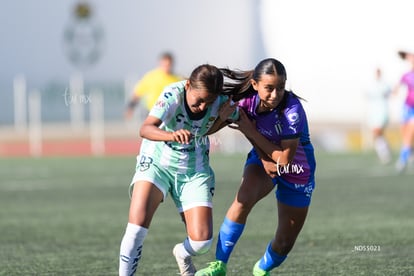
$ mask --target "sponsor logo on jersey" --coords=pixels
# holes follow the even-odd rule
[[[282,126],[282,124],[280,123],[278,123],[274,125],[275,130],[278,135],[282,134],[282,129],[283,131]]]

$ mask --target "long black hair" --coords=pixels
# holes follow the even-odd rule
[[[253,88],[251,81],[253,78],[258,83],[263,75],[276,75],[283,78],[286,82],[287,76],[286,70],[283,64],[279,61],[273,58],[268,58],[259,62],[256,66],[254,70],[247,71],[237,70],[231,70],[227,68],[220,68],[225,78],[223,86],[223,94],[229,95],[233,95],[233,100],[237,101],[248,96],[249,95],[256,92]],[[295,94],[291,91],[286,91],[286,92],[279,106],[281,111],[285,109],[286,104],[288,96],[291,93],[296,97],[303,100],[303,99]]]
[[[190,85],[196,89],[203,89],[213,94],[223,94],[223,75],[221,71],[216,67],[212,65],[206,64],[202,64],[204,65],[200,65],[193,70],[188,80],[189,80]]]

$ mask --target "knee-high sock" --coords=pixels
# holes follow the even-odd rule
[[[404,146],[401,150],[400,152],[399,161],[404,164],[406,164],[408,161],[411,154],[411,148],[408,146]]]
[[[121,243],[120,249],[119,272],[119,276],[129,276],[134,275],[138,266],[138,262],[141,257],[143,243],[149,229],[134,224],[128,223],[126,230]]]
[[[391,152],[388,144],[385,138],[381,136],[382,137],[377,137],[374,142],[376,152],[378,156],[382,162],[386,162],[390,161],[391,157]]]
[[[225,218],[220,228],[216,249],[216,259],[227,263],[231,253],[234,247],[242,233],[245,225],[237,223]]]
[[[203,241],[194,241],[187,237],[184,241],[184,242],[179,244],[176,248],[176,252],[180,257],[184,259],[190,256],[195,256],[202,255],[208,252],[210,248],[212,243],[212,239]]]
[[[259,261],[259,268],[260,268],[266,271],[269,271],[276,267],[278,267],[287,257],[287,255],[283,256],[272,250],[271,243],[272,242],[270,242],[267,247],[265,252],[263,256]]]

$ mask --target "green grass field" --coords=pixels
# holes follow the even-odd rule
[[[82,158],[0,159],[0,275],[117,275],[119,246],[126,225],[129,200],[127,189],[135,166],[135,157]],[[295,246],[284,264],[271,273],[275,275],[414,275],[414,167],[410,168],[405,175],[396,175],[393,165],[380,166],[372,154],[337,154],[317,153],[317,184],[308,218]],[[184,228],[170,198],[159,207],[144,245],[144,250],[137,275],[177,275],[178,269],[171,253],[173,246],[185,238]],[[257,205],[251,214],[244,233],[235,249],[228,265],[228,275],[249,275],[255,262],[262,255],[266,245],[273,236],[277,222],[275,194],[271,194]],[[232,200],[238,187],[245,155],[227,156],[212,154],[212,165],[215,169],[217,182],[214,203],[214,235],[215,239],[224,215]],[[202,267],[214,258],[214,249],[205,255],[193,259],[197,267]]]

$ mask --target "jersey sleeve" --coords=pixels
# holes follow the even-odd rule
[[[239,118],[239,109],[243,109],[250,119],[252,116],[253,113],[254,115],[255,103],[255,97],[253,94],[249,96],[238,101],[237,116],[236,120],[240,119]]]
[[[226,119],[232,121],[237,121],[239,118],[239,112],[237,107],[236,110]],[[229,97],[225,95],[220,95],[220,108],[227,100],[228,102]]]
[[[286,108],[284,112],[284,118],[282,134],[282,139],[292,139],[300,137],[304,129],[306,122],[306,116],[303,108],[299,101]]]
[[[169,86],[164,89],[164,91],[159,95],[158,99],[150,111],[149,115],[157,118],[161,120],[161,121],[165,121],[169,114],[174,112],[175,108],[174,107],[178,105],[178,94],[174,89],[173,87]]]

